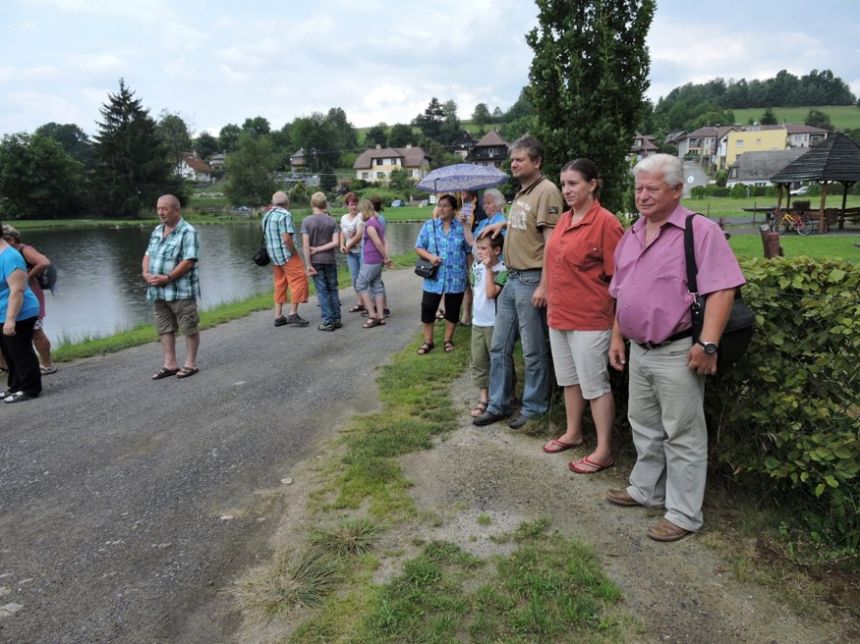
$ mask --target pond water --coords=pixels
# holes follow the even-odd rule
[[[47,311],[45,330],[54,343],[61,339],[71,341],[107,335],[152,320],[151,304],[145,300],[145,285],[141,277],[141,262],[153,225],[140,228],[28,231],[22,234],[24,243],[31,244],[50,258],[59,270],[55,294],[46,293]],[[201,305],[203,309],[271,290],[271,267],[258,267],[250,259],[260,243],[260,227],[258,221],[247,224],[197,226],[201,245],[200,261]],[[421,224],[391,222],[386,230],[392,254],[411,252]]]

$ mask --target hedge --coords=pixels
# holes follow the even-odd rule
[[[823,261],[802,257],[746,260],[741,263],[748,283],[743,289],[744,299],[756,315],[757,327],[748,355],[728,372],[708,383],[706,403],[712,447],[712,465],[722,469],[741,483],[764,485],[768,498],[776,502],[787,501],[805,510],[798,515],[808,526],[828,536],[831,541],[854,547],[860,546],[860,322],[860,266],[842,261]]]

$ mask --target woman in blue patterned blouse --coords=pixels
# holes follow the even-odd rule
[[[424,342],[417,351],[421,356],[433,349],[433,327],[436,311],[444,297],[445,322],[444,345],[446,353],[454,350],[453,335],[458,320],[464,293],[468,286],[466,267],[470,264],[471,249],[466,240],[463,226],[455,219],[456,199],[450,195],[442,195],[437,202],[438,218],[429,220],[423,225],[416,242],[416,251],[419,256],[438,267],[434,277],[424,279],[421,309],[421,321],[423,325]]]

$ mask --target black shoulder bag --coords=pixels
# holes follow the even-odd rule
[[[265,228],[267,224],[267,221],[271,213],[271,209],[264,218],[262,226],[263,230],[261,245],[252,258],[255,264],[262,267],[268,265],[271,261],[267,251],[266,243]]]
[[[421,257],[417,257],[415,264],[415,268],[414,271],[416,275],[426,279],[433,279],[437,272],[438,266],[427,260]],[[436,246],[436,220],[433,220],[433,240],[436,250],[433,254],[438,256],[438,249]]]
[[[755,323],[755,316],[743,301],[739,288],[737,287],[730,315],[719,342],[718,361],[717,368],[719,373],[723,373],[743,356],[751,341]],[[696,264],[692,220],[698,213],[694,213],[687,216],[685,224],[684,241],[688,291],[693,295],[694,300],[691,306],[692,328],[692,338],[694,343],[699,340],[704,320],[707,299],[698,293],[697,278],[698,269]]]

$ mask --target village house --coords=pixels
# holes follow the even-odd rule
[[[772,185],[770,178],[804,153],[806,149],[797,147],[773,151],[749,151],[740,155],[729,169],[726,185],[729,188],[737,184],[752,186],[768,186]]]
[[[634,137],[632,145],[629,154],[629,158],[633,164],[660,151],[655,139],[652,135],[644,135],[637,132]]]
[[[458,138],[451,145],[452,152],[462,160],[466,160],[470,153],[476,142],[474,138],[468,132],[464,130]]]
[[[403,148],[383,148],[377,144],[376,148],[368,149],[361,153],[354,163],[353,168],[356,172],[356,178],[370,182],[379,183],[387,183],[390,179],[391,172],[398,167],[407,171],[412,179],[417,182],[425,176],[429,170],[430,159],[420,147],[408,145]]]
[[[478,141],[471,150],[467,158],[468,161],[477,165],[493,166],[499,168],[508,157],[509,145],[500,135],[497,130],[491,130]]]
[[[213,181],[212,174],[212,168],[204,161],[191,154],[186,154],[176,167],[174,173],[180,176],[184,179],[198,183],[210,183]]]

